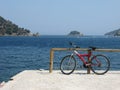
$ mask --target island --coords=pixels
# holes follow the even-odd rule
[[[30,30],[20,27],[17,25],[13,23],[9,20],[4,19],[1,15],[0,17],[0,36],[39,36],[39,33],[32,34]]]
[[[110,36],[120,36],[120,29],[119,29],[105,33],[105,35]]]
[[[76,37],[83,36],[83,34],[77,31],[72,31],[67,35],[70,36],[75,36]]]

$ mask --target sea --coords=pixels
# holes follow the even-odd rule
[[[42,35],[38,37],[16,36],[1,36],[0,39],[0,82],[4,81],[8,81],[12,77],[20,72],[24,71],[25,70],[40,70],[42,69],[49,70],[50,56],[50,52],[51,48],[71,48],[71,47],[68,42],[72,42],[77,45],[81,48],[88,48],[89,46],[93,46],[102,49],[120,49],[120,37],[104,36],[87,36],[77,37],[73,37],[62,35]],[[110,70],[120,70],[120,52],[92,52],[95,54],[103,54],[107,56],[110,60],[111,66],[110,65]],[[55,51],[54,54],[54,64],[53,69],[58,70],[59,70],[60,64],[61,59],[66,55],[68,55],[72,53],[72,51]],[[82,63],[78,59],[76,56],[77,62],[77,69],[80,70],[85,69],[82,67]],[[88,52],[82,51],[79,52],[82,53],[86,53]]]

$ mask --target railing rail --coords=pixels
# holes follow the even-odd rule
[[[54,51],[69,51],[75,49],[73,48],[52,48],[50,51],[50,59],[49,72],[52,73],[53,69],[53,63],[54,55]],[[101,52],[120,52],[120,49],[97,49],[94,51]],[[88,48],[77,48],[76,50],[84,51],[88,51],[89,52]],[[90,74],[90,68],[88,68],[87,71],[88,74]],[[90,60],[88,57],[88,62]]]

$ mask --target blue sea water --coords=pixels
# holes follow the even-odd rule
[[[97,48],[120,49],[120,37],[116,37],[100,36],[91,36],[77,37],[59,36],[49,36],[31,37],[14,37],[6,36],[4,37],[0,37],[0,82],[3,81],[8,81],[11,77],[20,72],[24,70],[28,70],[45,69],[49,70],[49,61],[50,49],[53,48],[69,48],[71,47],[68,42],[70,41],[75,43],[81,47],[82,48],[86,48],[90,46],[96,46]],[[104,54],[109,57],[111,63],[111,67],[110,70],[120,70],[120,57],[119,59],[120,53],[118,52],[111,53],[109,52],[99,52],[97,53]],[[55,54],[54,59],[54,69],[59,69],[59,63],[63,56],[70,53],[68,50],[68,52],[62,51],[58,52],[58,51],[53,54]]]

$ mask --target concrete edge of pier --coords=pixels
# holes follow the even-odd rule
[[[75,71],[73,74],[69,75],[65,75],[63,74],[58,70],[53,71],[53,73],[49,73],[49,71],[47,70],[25,70],[12,77],[9,82],[3,82],[3,84],[1,84],[0,90],[120,90],[120,71],[110,71],[104,75],[97,75],[92,73],[90,74],[86,74],[86,71]]]

